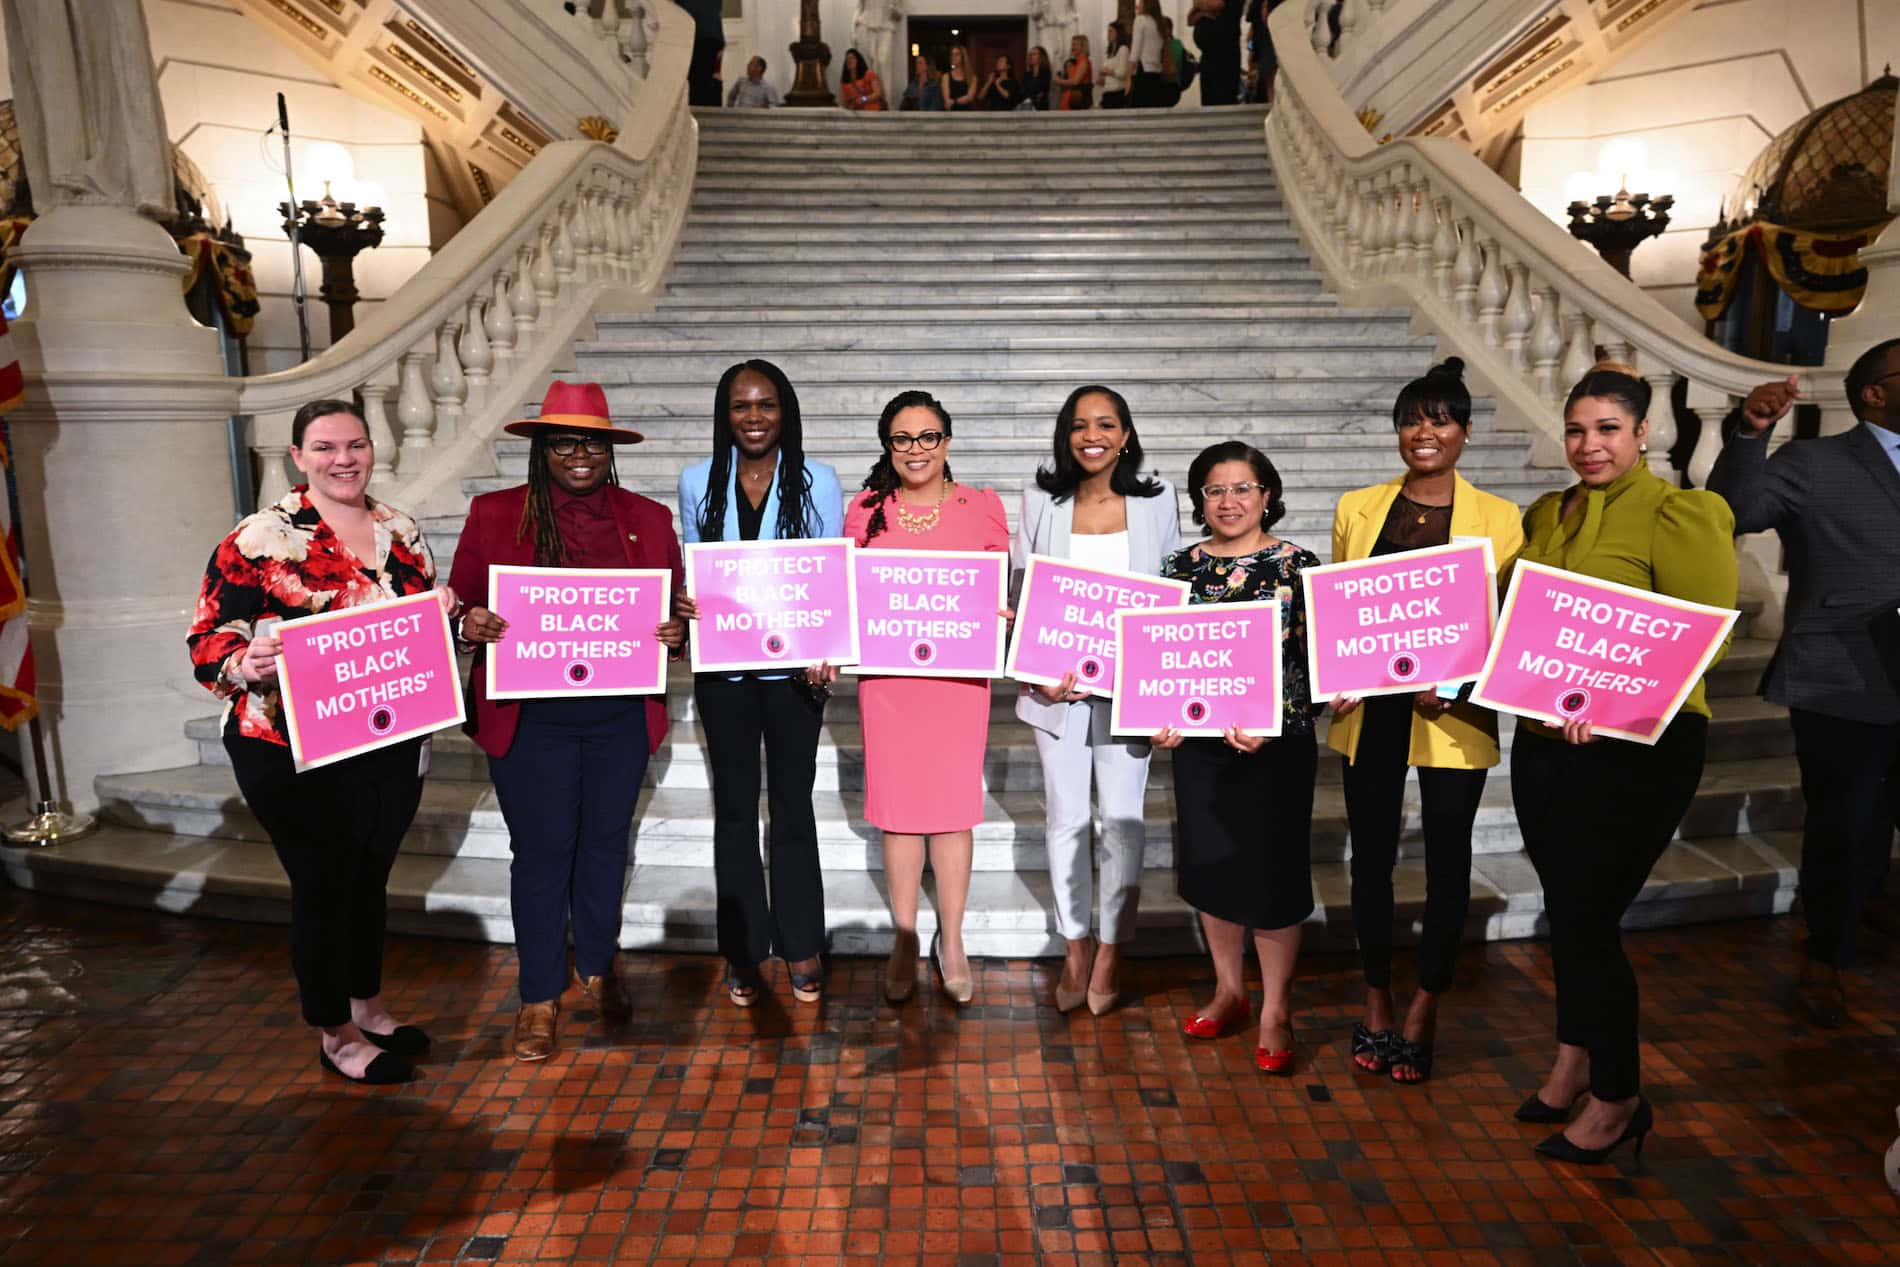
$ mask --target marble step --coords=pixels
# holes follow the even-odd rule
[[[1188,378],[1175,368],[1140,370],[1074,358],[1076,363],[1059,368],[991,370],[976,380],[959,368],[938,379],[894,365],[864,375],[819,382],[798,381],[801,403],[817,412],[875,418],[895,392],[918,387],[937,395],[954,417],[964,411],[986,413],[998,403],[1034,402],[1052,421],[1068,392],[1076,385],[1110,380],[1130,401],[1140,400],[1144,410],[1171,411],[1179,404],[1221,403],[1229,410],[1251,407],[1264,412],[1312,407],[1388,414],[1397,391],[1425,368],[1429,357],[1420,350],[1409,354],[1411,364],[1379,372],[1333,375],[1295,373],[1268,377],[1243,358],[1229,358]],[[706,417],[719,373],[734,362],[728,357],[708,375],[658,377],[668,366],[654,366],[656,377],[637,384],[606,385],[609,405],[615,417],[630,416],[639,409]]]
[[[1181,224],[1164,220],[1134,222],[1121,220],[1054,226],[1020,224],[1012,218],[931,227],[862,222],[819,225],[800,222],[761,224],[749,218],[715,223],[695,216],[682,230],[681,249],[732,244],[810,245],[894,243],[935,251],[944,247],[970,244],[1195,243],[1281,243],[1298,239],[1289,222],[1249,217],[1216,222]]]
[[[1711,762],[1791,755],[1792,737],[1784,710],[1750,695],[1721,699],[1710,727],[1707,756]],[[1014,717],[1014,683],[1009,691],[994,698],[985,763],[986,786],[995,792],[1037,793],[1042,789],[1042,768],[1030,729]],[[817,750],[815,789],[861,795],[864,789],[862,733],[854,700],[847,696],[831,704]],[[668,703],[676,715],[647,781],[659,790],[707,789],[711,786],[702,733],[688,694],[676,694]],[[453,729],[433,738],[430,777],[432,781],[486,783],[489,778],[486,758],[467,736]],[[228,766],[216,717],[189,722],[185,732],[194,741],[201,766]],[[1340,760],[1323,750],[1316,781],[1322,786],[1337,786],[1341,780]],[[1172,788],[1171,760],[1159,754],[1151,769],[1150,788]],[[1513,720],[1505,717],[1501,728],[1504,751],[1508,754],[1515,734]]]
[[[1179,303],[1185,293],[1204,303],[1232,301],[1236,306],[1275,301],[1313,302],[1321,295],[1319,275],[1303,271],[1254,280],[1166,279],[1143,280],[1083,276],[1062,281],[1040,276],[994,277],[967,280],[893,270],[892,274],[851,283],[847,297],[832,279],[796,288],[775,284],[767,289],[762,278],[748,277],[718,282],[701,274],[671,274],[656,303],[659,315],[676,306],[745,312],[767,298],[795,305],[850,303],[869,324],[922,304],[988,306],[1003,312],[1021,305],[1074,307],[1079,313],[1099,307]]]
[[[577,357],[611,354],[625,339],[677,348],[683,344],[708,344],[749,357],[773,358],[773,349],[844,348],[872,336],[919,345],[961,346],[976,340],[1000,347],[1085,329],[1101,347],[1124,346],[1150,339],[1202,339],[1205,346],[1253,348],[1318,343],[1349,347],[1361,339],[1389,346],[1413,339],[1409,318],[1305,304],[1285,304],[1290,312],[1258,310],[1210,325],[1208,316],[1100,306],[1070,309],[1018,304],[1005,308],[910,307],[871,317],[820,308],[786,308],[737,314],[712,308],[684,309],[673,305],[638,320],[596,321],[596,339],[573,345]],[[1432,345],[1422,338],[1409,346],[1428,350]]]
[[[1162,256],[1120,265],[1110,251],[1097,260],[1021,259],[963,271],[979,274],[985,283],[1009,286],[1028,284],[1064,285],[1085,288],[1121,283],[1170,283],[1178,289],[1199,276],[1217,277],[1225,283],[1265,283],[1298,280],[1311,274],[1306,259],[1284,252],[1277,258],[1240,259],[1209,266],[1203,274],[1182,269]],[[946,273],[925,256],[911,253],[898,258],[827,262],[794,257],[768,262],[681,262],[668,272],[668,284],[749,284],[753,286],[819,287],[836,296],[841,286],[859,283],[907,284],[916,286],[921,296],[945,281]]]
[[[1329,410],[1319,406],[1280,410],[1263,417],[1246,405],[1192,412],[1164,412],[1147,408],[1145,401],[1131,400],[1131,413],[1147,448],[1166,446],[1198,447],[1215,434],[1245,435],[1274,454],[1283,449],[1329,449],[1395,460],[1396,440],[1388,411]],[[955,436],[959,451],[982,447],[1012,449],[1029,465],[1044,459],[1059,403],[1017,413],[955,413]],[[696,442],[705,457],[712,389],[709,385],[703,407],[694,415],[663,414],[640,409],[616,417],[616,422],[641,431],[650,447],[670,438]],[[803,419],[807,450],[817,452],[821,446],[843,443],[860,446],[854,450],[860,457],[868,420],[862,415],[821,414],[805,409]],[[1473,441],[1462,461],[1481,461],[1478,454],[1502,447],[1518,455],[1531,439],[1526,432],[1498,432],[1491,429],[1492,410],[1473,408]],[[496,442],[499,447],[518,443],[511,438]],[[642,448],[640,454],[656,452],[655,448]]]
[[[1390,377],[1422,373],[1428,363],[1430,343],[1403,337],[1398,340],[1379,344],[1368,338],[1346,347],[1316,341],[1299,345],[1261,344],[1243,359],[1240,349],[1212,340],[1199,347],[1180,341],[1160,340],[1153,347],[1104,345],[1086,338],[1060,337],[961,347],[949,344],[878,347],[876,339],[865,338],[856,349],[761,349],[799,382],[821,391],[827,382],[877,376],[937,382],[990,374],[1061,373],[1070,383],[1091,380],[1076,367],[1089,364],[1098,372],[1133,377],[1172,374],[1191,381],[1201,380],[1206,368],[1237,369],[1256,379],[1338,377],[1355,370]],[[664,382],[697,379],[713,385],[734,360],[729,352],[660,344],[641,346],[623,343],[609,355],[588,362],[592,379],[609,388],[640,388],[657,374]]]
[[[1137,146],[1149,149],[1248,147],[1243,151],[1254,156],[1265,156],[1263,119],[1218,121],[1206,119],[1140,121],[1121,127],[1117,119],[1099,127],[961,127],[959,119],[948,117],[941,126],[906,128],[815,125],[767,130],[702,126],[700,148],[701,159],[756,156],[762,149],[773,153],[827,155],[910,153],[943,161],[946,133],[962,133],[954,143],[959,157],[986,149],[1009,153],[1033,152],[1057,157],[1078,151]]]
[[[914,112],[896,111],[860,113],[806,109],[757,111],[696,108],[693,113],[705,140],[754,140],[761,144],[796,143],[797,138],[842,137],[871,143],[892,139],[941,141],[947,138],[1022,140],[1038,137],[1074,138],[1125,134],[1131,142],[1178,132],[1200,139],[1231,131],[1259,135],[1267,114],[1264,106],[1244,105],[1223,107],[1195,107],[1166,111]]]
[[[44,851],[0,850],[0,866],[19,888],[170,913],[282,924],[288,922],[289,892],[281,868],[267,844],[171,834],[108,824],[91,836]],[[1624,920],[1627,927],[1649,927],[1786,912],[1792,900],[1799,865],[1800,839],[1794,832],[1766,832],[1674,843],[1665,851]],[[507,860],[399,855],[388,882],[391,931],[505,944],[513,942]],[[642,863],[630,867],[623,902],[621,945],[630,950],[716,952],[714,891],[710,869]],[[978,959],[976,1014],[986,1005],[981,956],[1060,956],[1047,873],[1027,870],[974,873],[964,926],[968,948]],[[1543,892],[1527,859],[1516,853],[1475,857],[1467,941],[1505,940],[1545,935]],[[887,955],[892,937],[887,892],[882,873],[837,870],[823,876],[832,955]],[[1171,874],[1151,869],[1142,875],[1136,954],[1189,953],[1200,947],[1194,914],[1179,900]],[[1317,863],[1314,868],[1315,912],[1304,929],[1303,946],[1310,951],[1351,949],[1350,880],[1345,863]],[[1412,944],[1424,906],[1423,862],[1403,859],[1394,871],[1399,943]],[[928,877],[918,925],[926,943],[936,928]],[[926,969],[919,989],[933,987]]]
[[[1242,353],[1285,359],[1290,356],[1334,358],[1396,352],[1415,357],[1432,349],[1430,336],[1412,334],[1401,319],[1364,320],[1334,309],[1331,320],[1310,323],[1284,320],[1258,323],[1258,332],[1249,333],[1247,326],[1200,328],[1200,322],[1126,323],[1126,330],[1106,329],[1092,323],[1083,331],[1048,322],[1032,334],[1012,334],[967,323],[921,337],[898,330],[842,321],[801,328],[776,327],[756,345],[757,356],[831,358],[843,355],[881,358],[883,363],[926,356],[1061,354],[1071,358],[1096,356],[1121,365],[1133,354]],[[677,357],[683,349],[652,321],[609,326],[609,336],[575,343],[576,356],[619,358],[629,363],[624,370],[601,370],[625,376],[637,373],[641,356]]]
[[[952,217],[935,199],[925,205],[913,201],[879,207],[874,228],[896,230],[907,226],[948,233],[958,228],[1035,228],[1058,231],[1070,227],[1133,232],[1136,226],[1186,233],[1226,227],[1239,231],[1260,227],[1287,227],[1291,221],[1278,200],[1239,199],[1228,208],[1205,208],[1186,224],[1177,209],[1165,205],[1135,206],[1112,210],[1080,206],[1064,201],[1035,202],[999,209],[977,201],[972,209]],[[729,198],[694,205],[685,228],[689,233],[697,226],[755,227],[762,231],[821,225],[864,225],[868,217],[859,208],[808,200],[794,209],[780,206],[736,207]]]
[[[851,138],[827,138],[809,145],[757,145],[716,139],[705,142],[699,149],[700,175],[781,177],[828,182],[864,176],[942,185],[953,172],[980,169],[982,181],[1055,175],[1066,181],[1099,180],[1110,171],[1117,180],[1127,175],[1169,172],[1244,171],[1267,177],[1273,173],[1263,135],[1183,139],[1173,142],[1145,136],[1136,141],[1113,137],[1053,144],[1018,146],[1007,137],[960,146],[953,164],[948,164],[941,144],[856,145]]]
[[[770,192],[771,207],[782,212],[846,205],[856,208],[860,219],[885,219],[886,208],[915,208],[929,211],[927,219],[949,226],[964,216],[1026,218],[1039,203],[1064,214],[1075,196],[1073,180],[1048,179],[1007,185],[943,186],[927,190],[891,181],[865,181],[846,185],[835,181],[813,186],[777,182]],[[1280,210],[1280,195],[1272,181],[1259,175],[1224,176],[1217,173],[1176,181],[1165,175],[1132,177],[1122,195],[1134,202],[1146,201],[1171,210],[1174,217],[1182,221],[1208,214],[1228,214]],[[697,178],[689,214],[750,202],[759,196],[758,179],[749,177]]]
[[[918,244],[902,242],[808,243],[795,245],[712,242],[683,243],[673,259],[675,268],[712,264],[872,265],[922,261],[941,266],[957,264],[1026,264],[1137,270],[1161,268],[1226,270],[1237,264],[1306,264],[1310,257],[1297,240],[1288,238],[1233,242],[1176,243],[1159,236],[1147,239],[1086,243],[1055,241],[1000,244],[979,242]]]
[[[227,768],[199,765],[136,774],[101,776],[96,783],[102,814],[117,824],[186,835],[266,841]],[[1798,773],[1791,756],[1710,762],[1679,834],[1684,838],[1799,828],[1802,814]],[[480,782],[425,780],[421,807],[403,846],[405,854],[506,858],[509,836],[491,787]],[[713,823],[710,796],[705,789],[659,787],[645,786],[631,833],[636,862],[711,867]],[[974,868],[982,872],[1046,868],[1043,798],[1038,790],[986,790],[984,821],[974,829]],[[876,870],[882,867],[881,835],[864,820],[862,792],[847,790],[813,792],[821,859],[827,870]],[[1488,779],[1473,831],[1474,852],[1507,854],[1521,849],[1507,777]],[[1315,861],[1341,861],[1348,856],[1343,798],[1338,786],[1320,785],[1316,788],[1311,844]],[[1150,836],[1146,866],[1172,866],[1172,799],[1168,789],[1150,786],[1144,814]],[[1419,848],[1416,787],[1409,789],[1403,849]]]

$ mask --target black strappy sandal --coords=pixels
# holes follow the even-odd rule
[[[1435,1052],[1435,1044],[1431,1041],[1410,1041],[1395,1033],[1387,1060],[1388,1073],[1392,1081],[1401,1085],[1415,1085],[1428,1081],[1431,1075]],[[1398,1074],[1399,1068],[1408,1068],[1416,1072],[1416,1078],[1401,1078]]]
[[[742,1008],[748,1008],[756,1004],[760,991],[761,981],[756,969],[749,971],[729,963],[724,983],[733,1004]]]
[[[1393,1044],[1400,1040],[1399,1035],[1391,1030],[1370,1030],[1363,1022],[1355,1023],[1351,1043],[1351,1052],[1354,1068],[1359,1072],[1378,1075],[1387,1073],[1392,1062]],[[1369,1055],[1378,1063],[1374,1066],[1363,1065],[1358,1058],[1362,1055]]]

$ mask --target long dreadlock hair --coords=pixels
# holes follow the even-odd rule
[[[901,483],[892,458],[889,438],[895,416],[907,408],[924,407],[935,413],[946,439],[952,435],[952,419],[940,402],[926,391],[911,390],[900,393],[889,401],[883,410],[878,423],[878,436],[881,453],[861,486],[875,494],[866,504],[874,511],[867,525],[864,541],[867,544],[886,529],[886,505],[895,495]],[[952,479],[949,463],[945,461],[942,475],[946,482]]]
[[[556,519],[552,497],[553,481],[549,469],[551,451],[548,446],[549,430],[537,427],[530,439],[527,481],[528,494],[516,535],[517,544],[532,532],[534,543],[534,561],[536,566],[566,566],[567,551]],[[618,487],[619,483],[611,444],[607,454],[607,484]]]
[[[779,455],[780,502],[775,535],[780,540],[807,538],[819,522],[802,444],[802,416],[797,394],[782,370],[771,362],[751,358],[727,369],[717,385],[713,410],[712,457],[705,497],[699,514],[699,534],[702,542],[722,541],[735,444],[730,419],[732,385],[741,372],[751,370],[768,379],[777,394],[780,408]]]

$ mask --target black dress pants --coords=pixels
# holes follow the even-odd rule
[[[1619,1102],[1640,1091],[1637,980],[1621,944],[1620,923],[1692,802],[1703,766],[1708,719],[1696,714],[1679,714],[1653,748],[1612,738],[1574,746],[1519,725],[1510,759],[1513,797],[1524,844],[1544,890],[1556,989],[1558,1041],[1587,1050],[1593,1096]]]
[[[1806,807],[1799,886],[1808,933],[1805,946],[1808,957],[1844,969],[1854,967],[1856,931],[1863,903],[1880,891],[1888,869],[1900,807],[1900,724],[1882,725],[1853,721],[1800,709],[1789,710]]]
[[[298,774],[289,747],[240,735],[233,716],[222,736],[243,798],[268,835],[291,888],[291,955],[304,1020],[313,1026],[334,1027],[351,1022],[350,999],[369,999],[380,993],[388,875],[420,802],[422,782],[418,768],[421,738]]]
[[[1354,760],[1342,760],[1344,793],[1351,841],[1351,895],[1353,920],[1367,985],[1376,989],[1389,989],[1393,948],[1394,893],[1393,874],[1403,820],[1413,707],[1412,695],[1369,697],[1361,706],[1364,713]],[[1427,891],[1419,954],[1419,986],[1437,995],[1450,988],[1469,904],[1473,828],[1488,770],[1418,768],[1425,850]]]
[[[812,796],[824,700],[792,679],[700,675],[695,682],[695,702],[711,767],[715,818],[714,854],[719,952],[734,965],[754,966],[776,953],[790,963],[810,959],[824,949],[826,924],[823,887]],[[768,812],[769,887],[759,847],[760,744],[764,743]]]
[[[489,759],[490,776],[511,838],[511,908],[520,967],[519,990],[523,1004],[556,1000],[568,983],[568,931],[571,916],[575,969],[585,978],[609,972],[618,948],[632,822],[649,758],[645,697],[587,697],[525,700],[514,739],[506,756]]]

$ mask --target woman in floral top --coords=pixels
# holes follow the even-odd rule
[[[1209,538],[1167,557],[1162,574],[1189,582],[1191,603],[1280,601],[1282,611],[1282,735],[1274,740],[1232,728],[1221,739],[1187,739],[1169,729],[1153,738],[1154,747],[1172,750],[1177,822],[1177,877],[1180,896],[1199,911],[1216,974],[1216,997],[1182,1026],[1190,1037],[1212,1039],[1246,1023],[1252,1011],[1243,978],[1247,931],[1251,929],[1264,987],[1255,1066],[1266,1073],[1292,1073],[1291,984],[1303,922],[1313,911],[1310,832],[1317,753],[1307,671],[1305,619],[1300,572],[1320,562],[1310,551],[1271,536],[1268,529],[1285,515],[1280,476],[1264,453],[1235,440],[1211,446],[1194,459],[1187,478],[1195,521],[1208,527]]]
[[[293,418],[291,458],[309,482],[241,522],[213,551],[187,641],[198,681],[227,702],[223,738],[243,798],[268,835],[290,881],[291,951],[305,1021],[321,1029],[320,1065],[350,1080],[381,1083],[406,1080],[428,1040],[422,1031],[391,1018],[380,997],[386,878],[420,801],[424,739],[412,740],[302,773],[296,772],[282,715],[277,683],[279,639],[258,624],[373,603],[429,590],[435,583],[434,562],[413,518],[366,496],[374,452],[363,418],[349,401],[321,400],[306,404]]]

